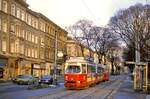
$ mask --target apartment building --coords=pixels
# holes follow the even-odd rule
[[[53,71],[54,67],[54,61],[55,55],[56,43],[57,41],[57,51],[62,51],[65,55],[66,53],[66,48],[67,32],[60,27],[42,14],[40,13],[35,12],[28,8],[29,6],[26,2],[26,0],[0,0],[0,78],[3,79],[9,79],[18,75],[25,74],[33,75],[35,76],[39,76],[49,74]]]

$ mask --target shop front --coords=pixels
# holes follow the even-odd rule
[[[5,79],[6,77],[5,78],[7,71],[6,73],[7,61],[9,60],[0,58],[0,79]]]
[[[45,74],[48,75],[52,75],[52,70],[51,72],[53,64],[51,63],[47,63],[45,64],[46,66],[46,70]]]
[[[41,76],[45,75],[45,71],[46,71],[45,65],[42,65],[42,66],[39,64],[33,64],[33,76],[37,77],[41,77]]]
[[[0,65],[0,78],[1,80],[4,76],[4,70],[3,66],[5,65],[1,64]]]
[[[19,71],[18,75],[31,75],[31,65],[32,65],[30,61],[23,60],[19,62],[18,69],[18,73]]]

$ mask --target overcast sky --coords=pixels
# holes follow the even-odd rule
[[[145,0],[27,0],[27,3],[31,6],[29,7],[33,10],[41,13],[48,17],[48,18],[63,28],[65,27],[73,24],[80,19],[88,19],[93,21],[96,25],[103,26],[107,24],[111,16],[112,16],[121,8],[126,8],[137,3],[144,3],[147,1]]]

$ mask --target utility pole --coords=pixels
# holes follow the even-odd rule
[[[57,31],[55,31],[55,52],[54,63],[54,67],[53,80],[53,84],[56,85],[57,85],[57,49],[58,51],[57,46],[58,48],[57,43],[58,38],[57,35]]]

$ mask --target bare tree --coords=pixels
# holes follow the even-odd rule
[[[110,23],[109,25],[111,29],[112,29],[114,33],[118,34],[119,37],[125,42],[128,47],[132,47],[136,50],[140,51],[138,52],[149,54],[150,47],[149,43],[150,39],[150,5],[147,5],[137,4],[133,6],[132,6],[127,9],[122,10],[118,11],[118,12],[115,16],[111,18]],[[139,50],[138,46],[135,44],[138,44],[141,49]]]
[[[102,56],[104,59],[104,64],[106,64],[106,58],[107,58],[109,53],[108,53],[111,48],[112,47],[116,46],[118,44],[117,42],[118,38],[116,38],[116,36],[109,28],[99,27],[93,24],[93,22],[88,20],[80,20],[73,25],[67,28],[67,30],[70,34],[69,35],[73,37],[76,41],[81,46],[82,54],[84,54],[83,52],[83,48],[82,44],[83,45],[96,51],[99,57],[101,64],[102,62]]]
[[[73,25],[67,28],[67,30],[70,34],[69,35],[75,39],[78,44],[80,44],[82,52],[83,55],[83,45],[89,48],[92,48],[92,43],[93,45],[92,38],[94,34],[92,34],[91,29],[93,25],[93,22],[89,20],[80,20],[78,21]],[[90,54],[91,56],[91,53]]]
[[[104,65],[106,62],[106,57],[108,53],[108,51],[109,51],[111,47],[116,46],[118,44],[117,41],[118,40],[116,36],[113,34],[109,28],[99,27],[94,26],[92,29],[93,33],[95,36],[94,38],[93,36],[93,47],[95,50],[99,55],[99,59],[103,59],[101,58],[104,57]]]

